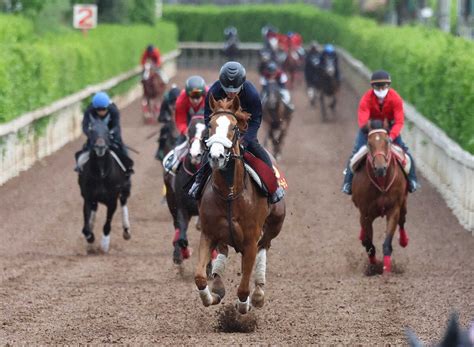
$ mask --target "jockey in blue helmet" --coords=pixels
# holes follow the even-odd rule
[[[129,157],[121,136],[120,115],[118,108],[111,100],[109,96],[106,92],[100,91],[93,96],[91,104],[89,105],[84,113],[82,124],[83,133],[88,137],[92,126],[91,122],[91,118],[102,121],[108,126],[111,142],[112,143],[111,147],[125,166],[127,171],[125,172],[129,175],[133,173],[133,160]],[[91,150],[93,145],[88,139],[82,150],[76,153],[76,160],[78,160],[80,155]],[[80,172],[81,168],[78,164],[76,167],[76,171]]]

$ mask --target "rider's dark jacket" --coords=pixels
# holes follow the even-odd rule
[[[244,142],[252,142],[257,140],[257,133],[262,121],[262,108],[260,96],[254,85],[249,81],[245,81],[238,96],[239,97],[242,110],[251,114],[251,117],[248,124],[248,128],[243,138]],[[206,97],[204,114],[206,126],[209,124],[209,118],[212,113],[209,103],[209,95],[212,94],[216,100],[220,100],[226,97],[226,94],[218,80],[211,87]]]
[[[121,129],[120,124],[120,114],[118,109],[116,105],[112,103],[108,107],[108,112],[106,116],[102,118],[97,113],[91,104],[90,104],[84,113],[82,124],[82,129],[84,134],[88,137],[91,122],[90,117],[106,122],[109,129],[112,140],[115,144],[122,145]],[[90,150],[90,144],[88,140],[87,146]]]

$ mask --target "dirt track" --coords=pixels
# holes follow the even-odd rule
[[[81,146],[83,139],[70,144],[0,188],[0,343],[118,343],[207,344],[286,344],[330,343],[359,344],[405,343],[404,327],[411,326],[424,342],[434,342],[440,338],[451,310],[458,310],[464,327],[474,316],[474,237],[462,228],[433,187],[422,178],[422,190],[409,197],[407,228],[410,238],[410,245],[404,250],[394,241],[394,274],[388,279],[365,276],[366,255],[358,239],[358,213],[348,197],[339,192],[344,164],[355,136],[357,97],[348,89],[343,87],[336,121],[322,124],[318,113],[310,109],[302,88],[293,94],[297,109],[283,153],[282,165],[290,185],[287,201],[288,214],[282,233],[274,242],[268,258],[265,308],[250,313],[257,323],[256,331],[248,334],[219,332],[217,322],[224,306],[235,302],[240,259],[232,250],[226,277],[227,295],[222,306],[203,308],[192,280],[197,251],[181,272],[172,264],[172,224],[167,208],[161,204],[161,170],[153,156],[156,146],[154,140],[144,140],[156,128],[142,125],[138,101],[123,111],[124,140],[142,153],[135,157],[136,166],[129,206],[133,237],[130,241],[122,240],[119,209],[114,219],[110,255],[86,255],[82,227],[82,203],[73,166],[73,153]],[[383,223],[376,222],[376,246],[379,257],[383,240]],[[189,234],[191,246],[196,250],[199,235],[192,225]],[[105,209],[100,207],[95,232],[99,237]],[[210,81],[217,76],[214,71],[203,74]],[[175,79],[182,84],[190,70]]]

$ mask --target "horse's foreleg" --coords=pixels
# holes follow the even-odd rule
[[[91,228],[92,210],[92,203],[86,200],[84,200],[83,210],[84,224],[82,231],[85,237],[86,241],[90,244],[94,242],[95,238]]]
[[[250,287],[249,289],[251,275],[255,261],[257,250],[257,243],[250,242],[250,244],[247,244],[244,248],[242,256],[242,277],[238,288],[237,295],[238,295],[237,306],[238,311],[242,314],[244,314],[248,312],[250,308],[250,300],[249,296],[250,292]]]
[[[223,279],[225,271],[227,261],[228,253],[228,247],[221,244],[218,248],[219,252],[216,258],[212,262],[212,278],[213,276],[212,292],[218,295],[222,299],[225,295],[225,287],[222,279]]]
[[[198,264],[196,268],[195,275],[195,283],[199,291],[199,295],[205,307],[217,304],[222,300],[219,295],[210,292],[207,282],[206,268],[209,261],[211,257],[211,249],[212,245],[211,242],[205,234],[201,233],[198,256],[199,258]]]
[[[189,224],[190,218],[189,213],[182,208],[177,209],[176,223],[177,221],[177,227],[175,232],[175,236],[173,240],[174,251],[173,254],[173,262],[180,265],[183,259],[188,259],[191,255],[191,251],[188,247],[187,230]]]
[[[373,244],[373,226],[372,228],[373,219],[364,213],[361,213],[360,217],[360,221],[361,229],[359,238],[362,242],[362,244],[366,249],[369,259],[369,264],[376,264],[376,250]]]
[[[120,202],[122,210],[122,216],[123,234],[123,238],[128,241],[131,237],[130,226],[129,216],[129,212],[127,204],[128,197],[130,196],[130,190],[131,188],[129,184],[122,190],[120,197]]]
[[[98,204],[99,203],[95,202],[91,204],[91,208],[89,222],[89,227],[92,234],[93,232],[95,221],[98,205]]]
[[[110,241],[110,237],[111,223],[112,219],[117,207],[117,199],[115,198],[111,199],[107,205],[107,212],[106,221],[103,228],[103,234],[101,242],[101,247],[102,251],[106,253],[109,251]]]
[[[409,238],[404,227],[405,221],[406,223],[407,205],[407,200],[405,197],[405,200],[402,206],[400,211],[400,215],[398,223],[400,228],[399,232],[400,232],[399,242],[400,246],[405,247],[408,245]]]
[[[400,216],[400,212],[399,207],[391,211],[387,216],[387,222],[386,237],[383,244],[384,264],[384,272],[389,273],[391,272],[391,256],[393,248],[392,247],[392,242],[393,238]]]

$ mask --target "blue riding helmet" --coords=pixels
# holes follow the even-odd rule
[[[287,33],[287,37],[288,36],[290,37],[294,35],[294,32],[290,31],[288,31]]]
[[[331,44],[326,44],[324,47],[324,51],[328,53],[334,53],[335,51],[335,49],[333,45]]]
[[[95,108],[106,108],[110,105],[111,101],[107,93],[103,92],[99,92],[95,94],[92,99],[92,106]]]

